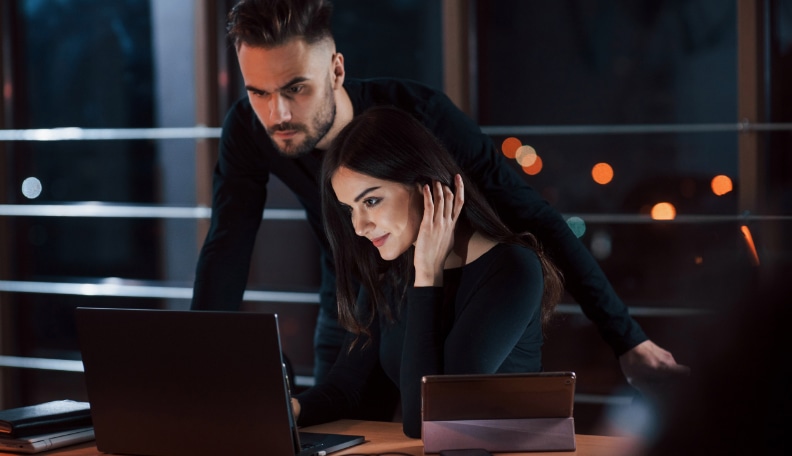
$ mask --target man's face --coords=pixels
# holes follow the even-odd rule
[[[237,53],[241,71],[252,107],[274,145],[282,154],[292,157],[311,151],[318,146],[327,147],[330,139],[325,137],[335,121],[335,89],[341,87],[337,82],[339,55],[335,53],[331,42],[322,42],[310,45],[299,39],[295,39],[284,45],[268,49],[241,45]]]

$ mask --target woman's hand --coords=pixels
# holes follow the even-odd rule
[[[299,402],[296,398],[292,397],[290,399],[291,401],[292,411],[295,421],[298,419],[301,411],[301,407]]]
[[[455,178],[456,194],[452,193],[450,188],[441,184],[437,181],[433,182],[434,192],[430,191],[429,185],[422,186],[424,201],[424,212],[415,246],[414,264],[416,273],[414,286],[439,286],[443,284],[443,270],[445,262],[454,244],[454,232],[456,223],[464,202],[464,189],[461,176],[456,174]]]

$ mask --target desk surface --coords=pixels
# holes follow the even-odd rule
[[[365,443],[346,450],[331,454],[331,456],[339,456],[355,454],[371,454],[375,455],[386,452],[398,452],[416,456],[424,456],[422,440],[408,438],[402,433],[402,423],[344,420],[300,429],[309,432],[337,433],[344,434],[363,435],[367,438]],[[576,442],[577,450],[573,452],[529,453],[497,453],[497,456],[516,455],[549,456],[578,455],[583,456],[624,456],[635,454],[636,448],[633,440],[625,438],[606,436],[576,435]],[[105,455],[96,449],[94,441],[41,453],[38,455],[77,456],[98,456]],[[0,453],[3,455],[14,453]]]

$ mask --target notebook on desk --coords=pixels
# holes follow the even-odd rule
[[[15,438],[5,437],[0,437],[0,452],[5,451],[28,454],[38,453],[92,440],[94,437],[94,432],[91,426],[79,428]]]
[[[298,432],[291,411],[290,397],[283,365],[277,315],[260,313],[77,308],[76,320],[97,446],[101,452],[143,455],[192,455],[251,454],[283,456],[328,454],[363,442],[363,437],[331,434],[311,434]]]

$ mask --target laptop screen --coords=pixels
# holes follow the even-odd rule
[[[249,454],[296,455],[289,396],[284,374],[277,315],[245,312],[211,312],[122,309],[77,308],[76,320],[98,450],[103,452],[148,455]]]

